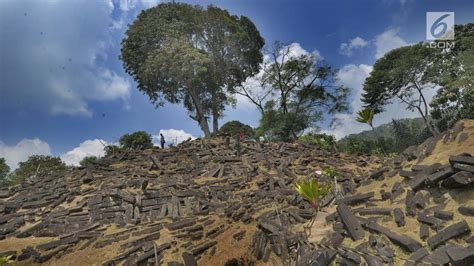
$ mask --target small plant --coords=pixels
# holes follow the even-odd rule
[[[333,167],[331,167],[329,166],[324,169],[322,173],[323,175],[332,179],[333,178],[339,176],[339,173],[337,169]]]
[[[299,182],[295,185],[295,189],[303,198],[309,202],[311,206],[315,211],[315,213],[308,226],[305,231],[308,231],[306,235],[308,239],[311,234],[311,229],[314,222],[316,218],[320,205],[320,200],[325,197],[327,193],[331,190],[331,186],[327,184],[322,184],[313,178],[308,179],[310,180],[304,180]]]
[[[8,256],[1,256],[0,259],[0,266],[8,265],[9,264],[13,262],[15,260],[12,260],[12,257],[14,256],[10,255]]]

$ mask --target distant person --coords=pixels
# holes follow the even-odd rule
[[[237,157],[239,157],[240,159],[241,153],[241,149],[240,138],[237,134],[235,137],[236,142],[235,143],[234,148],[237,152]]]
[[[244,132],[240,132],[240,141],[244,141],[246,136],[245,137],[245,133]]]
[[[165,139],[162,133],[160,133],[160,144],[162,149],[164,149]]]

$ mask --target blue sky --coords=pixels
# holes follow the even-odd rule
[[[167,105],[156,110],[149,102],[147,97],[138,92],[134,81],[125,73],[119,60],[120,44],[128,25],[141,10],[159,4],[158,0],[20,0],[2,0],[0,4],[0,157],[6,157],[10,166],[15,167],[16,163],[35,153],[61,156],[68,163],[75,164],[82,156],[103,153],[101,143],[114,143],[125,133],[143,129],[155,135],[164,130],[166,136],[180,139],[201,134],[197,124],[188,117],[184,108],[178,105]],[[413,0],[351,1],[333,0],[322,1],[244,0],[228,1],[183,1],[204,6],[211,4],[226,9],[232,14],[248,16],[256,25],[268,45],[278,40],[289,44],[293,43],[306,52],[317,52],[330,64],[339,69],[340,83],[353,89],[350,104],[353,111],[360,108],[359,97],[362,83],[377,58],[393,48],[425,40],[426,11],[454,11],[457,25],[474,21],[474,2],[470,0],[463,1]],[[246,101],[239,101],[236,109],[228,107],[222,122],[236,119],[257,127],[259,117],[258,112]],[[339,137],[367,129],[363,126],[353,122],[353,113],[337,115],[341,123],[333,129],[323,124],[323,130]],[[392,117],[413,117],[417,115],[404,110],[402,105],[396,103],[377,119],[378,124],[390,121]]]

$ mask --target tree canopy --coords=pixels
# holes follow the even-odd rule
[[[121,146],[121,148],[126,149],[146,149],[151,148],[153,147],[152,136],[148,133],[144,131],[137,131],[131,134],[124,134],[119,140],[119,142]]]
[[[25,161],[19,163],[19,167],[12,172],[9,176],[9,183],[13,185],[18,184],[25,180],[29,178],[33,178],[37,176],[55,175],[63,172],[68,169],[64,162],[58,157],[42,155],[32,155]]]
[[[236,89],[237,93],[246,97],[257,106],[262,115],[258,132],[272,139],[285,140],[292,140],[297,138],[303,130],[311,126],[317,127],[315,123],[325,118],[332,119],[332,114],[347,111],[347,102],[348,88],[336,85],[336,70],[331,67],[323,61],[314,53],[301,53],[294,44],[287,45],[277,42],[270,47],[268,57],[263,64],[261,73],[245,83]],[[262,93],[255,93],[255,90],[261,90]]]
[[[219,133],[231,136],[239,135],[240,133],[244,133],[246,136],[253,137],[255,136],[255,133],[252,127],[248,125],[244,124],[239,121],[234,120],[232,121],[227,122],[219,129]]]
[[[189,113],[190,117],[197,122],[206,136],[210,135],[208,116],[213,115],[213,129],[216,133],[218,129],[218,120],[222,115],[225,106],[234,102],[229,92],[248,77],[258,72],[259,65],[262,60],[262,55],[260,51],[265,43],[254,24],[246,17],[231,16],[227,11],[210,5],[205,9],[187,4],[177,3],[164,3],[155,7],[142,11],[137,18],[129,27],[126,33],[126,37],[122,42],[121,57],[125,70],[137,81],[139,90],[148,95],[152,103],[157,107],[163,105],[165,101],[172,103],[183,103]]]
[[[366,107],[373,109],[377,113],[384,111],[384,107],[397,99],[406,104],[408,110],[416,111],[420,114],[429,130],[434,136],[438,133],[430,120],[429,113],[428,102],[424,94],[427,89],[434,88],[433,79],[433,73],[430,68],[432,61],[435,56],[436,51],[421,43],[395,49],[387,53],[381,58],[377,60],[369,77],[365,80],[363,89],[362,100],[366,105]]]
[[[454,47],[445,49],[441,52],[437,54],[436,60],[432,67],[436,70],[435,82],[440,86],[430,105],[432,107],[431,114],[433,118],[437,120],[437,127],[441,130],[445,130],[452,127],[455,123],[461,119],[474,119],[474,23],[463,25],[455,25],[455,37],[456,39]]]

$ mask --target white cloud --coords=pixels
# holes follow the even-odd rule
[[[394,49],[404,46],[408,45],[408,43],[403,39],[399,36],[399,30],[397,29],[390,29],[376,36],[375,39],[376,52],[375,57],[377,59],[381,58],[386,53]]]
[[[108,59],[111,55],[107,53],[113,45],[118,45],[113,35],[117,33],[113,26],[118,22],[111,17],[114,7],[113,3],[105,1],[8,1],[0,1],[2,16],[0,23],[0,40],[9,40],[8,44],[4,43],[0,52],[0,72],[2,76],[0,86],[0,106],[10,108],[45,111],[54,114],[61,114],[91,116],[93,112],[87,104],[92,101],[100,101],[121,100],[125,102],[130,96],[131,83],[128,79],[110,68]]]
[[[183,130],[171,129],[164,129],[160,130],[160,134],[163,134],[164,137],[167,145],[173,144],[176,145],[190,138],[193,139],[197,138],[192,135],[192,134],[188,133]],[[160,135],[153,135],[153,138],[157,144],[158,146],[160,142]]]
[[[323,130],[321,132],[335,135],[337,139],[339,139],[350,134],[357,133],[366,130],[370,130],[369,126],[356,121],[356,112],[362,109],[363,105],[360,99],[363,91],[363,84],[365,80],[370,74],[372,70],[372,66],[363,64],[359,65],[349,64],[340,69],[337,74],[338,79],[338,83],[352,89],[351,102],[350,100],[351,113],[347,114],[335,114],[337,121],[331,129]],[[388,123],[395,119],[421,117],[417,112],[412,112],[406,109],[406,105],[399,101],[394,101],[393,103],[386,106],[386,110],[382,113],[376,115],[374,119],[374,125],[376,126]],[[436,93],[436,89],[431,89],[424,92],[425,97],[429,103]]]
[[[105,141],[100,139],[95,139],[93,140],[87,140],[83,142],[77,147],[71,150],[60,156],[60,157],[67,165],[71,165],[78,166],[80,161],[87,156],[92,156],[101,157],[105,155],[104,146],[109,144]]]
[[[37,138],[32,139],[23,139],[15,145],[11,146],[7,145],[0,141],[0,158],[5,158],[7,164],[10,168],[11,171],[17,168],[19,163],[27,160],[29,156],[34,155],[51,155],[50,146],[45,142]]]
[[[347,43],[341,43],[339,50],[340,53],[347,56],[351,56],[353,54],[354,50],[362,48],[368,45],[370,43],[360,37],[354,37],[356,38],[352,39]]]

